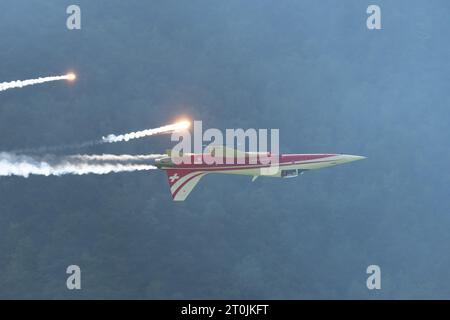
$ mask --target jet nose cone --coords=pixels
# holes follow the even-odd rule
[[[367,158],[363,156],[353,155],[342,155],[343,157],[344,162],[350,162],[360,160],[366,159]]]

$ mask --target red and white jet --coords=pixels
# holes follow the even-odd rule
[[[182,155],[190,160],[180,164],[172,158],[169,151],[167,157],[160,158],[155,161],[158,168],[166,171],[172,196],[174,201],[184,201],[202,177],[211,173],[234,174],[252,176],[252,181],[261,176],[284,178],[296,177],[305,171],[318,169],[337,165],[359,160],[366,159],[362,156],[339,154],[281,154],[276,156],[265,153],[254,153],[244,152],[223,147],[223,160],[221,164],[215,163],[209,165],[212,155],[208,153],[194,154],[196,153],[186,154]],[[257,156],[263,154],[266,156],[270,155],[272,159],[276,159],[277,164],[274,170],[268,170],[274,163],[269,164],[261,159]],[[230,159],[229,154],[235,155]],[[251,157],[257,161],[250,161]]]

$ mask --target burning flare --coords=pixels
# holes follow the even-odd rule
[[[70,73],[66,75],[67,79],[66,77],[67,80],[72,81],[76,80],[76,74],[74,73]]]

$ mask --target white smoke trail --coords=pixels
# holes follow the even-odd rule
[[[163,157],[167,156],[168,155],[160,154],[137,155],[119,155],[107,154],[104,154],[100,155],[76,155],[70,156],[67,158],[85,161],[139,161],[152,160]]]
[[[22,80],[7,82],[0,83],[0,91],[3,91],[14,88],[21,88],[27,86],[43,83],[47,82],[63,80],[75,80],[75,74],[70,73],[70,74],[58,76],[42,77],[36,79]]]
[[[0,153],[0,176],[11,176],[13,175],[27,178],[30,175],[58,176],[70,174],[73,175],[96,174],[104,174],[122,172],[127,172],[156,169],[156,167],[151,165],[137,164],[107,164],[109,163],[97,164],[82,163],[71,162],[65,159],[59,162],[53,163],[50,161],[34,159],[28,156],[23,156],[7,153]]]
[[[131,140],[159,134],[169,133],[186,129],[190,126],[190,121],[182,121],[173,124],[167,125],[157,128],[134,132],[129,133],[120,135],[111,134],[105,137],[102,137],[102,142],[107,143],[111,143]]]
[[[63,151],[71,149],[79,149],[109,143],[119,142],[124,141],[128,141],[132,139],[136,139],[148,136],[160,134],[166,134],[187,129],[190,125],[190,121],[181,121],[176,123],[167,125],[157,128],[134,132],[116,136],[116,135],[111,134],[98,140],[86,141],[86,142],[71,144],[52,146],[44,146],[33,148],[25,148],[21,149],[9,150],[10,153],[20,154],[41,153],[54,152]]]

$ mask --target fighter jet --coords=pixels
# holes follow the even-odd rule
[[[257,153],[245,152],[238,150],[215,146],[213,152],[181,154],[176,157],[172,156],[170,151],[167,151],[167,156],[155,160],[155,164],[158,168],[165,171],[167,175],[171,193],[174,201],[184,201],[200,180],[205,175],[214,173],[229,174],[234,174],[251,176],[253,181],[262,176],[282,178],[292,178],[302,174],[306,171],[319,169],[364,159],[364,156],[340,154],[286,154],[274,155],[269,152],[265,153]],[[220,152],[220,156],[213,153],[218,151]],[[266,159],[271,159],[270,164]],[[223,161],[216,161],[220,158]]]

